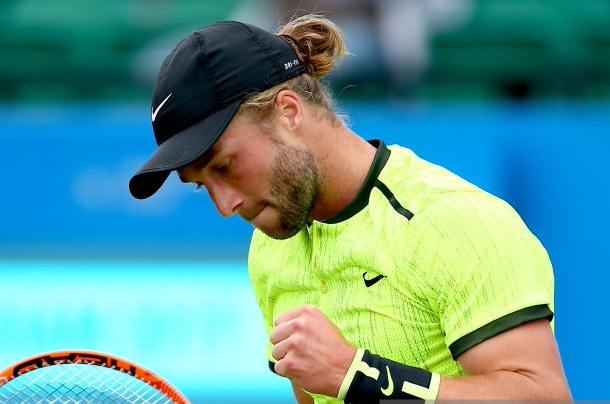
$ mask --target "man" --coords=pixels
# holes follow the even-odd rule
[[[163,62],[153,94],[152,115],[154,133],[159,147],[130,181],[130,191],[135,198],[147,198],[156,192],[174,169],[182,181],[205,187],[221,215],[239,214],[255,226],[249,256],[249,275],[269,333],[268,357],[273,371],[291,380],[298,403],[376,403],[383,399],[570,398],[552,328],[553,276],[547,253],[510,206],[439,166],[426,162],[404,147],[386,145],[380,140],[366,141],[350,130],[334,112],[331,97],[317,79],[333,68],[334,61],[346,52],[340,32],[332,22],[317,16],[303,16],[281,28],[278,36],[236,21],[211,24],[186,36]]]

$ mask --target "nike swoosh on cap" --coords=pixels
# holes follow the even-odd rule
[[[158,113],[163,106],[169,99],[172,95],[174,93],[170,93],[157,107],[157,108],[153,110],[151,107],[151,114],[152,122],[154,122]]]

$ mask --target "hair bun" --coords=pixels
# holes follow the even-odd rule
[[[333,69],[337,61],[348,52],[347,51],[342,35],[341,31],[337,25],[331,21],[320,15],[312,14],[308,14],[292,20],[278,29],[277,34],[283,37],[292,45],[303,64],[308,74],[316,78],[320,78]]]

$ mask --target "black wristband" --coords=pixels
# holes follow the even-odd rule
[[[402,364],[371,353],[366,350],[359,349],[347,373],[340,389],[338,398],[343,399],[346,404],[367,404],[378,403],[382,399],[395,399],[423,401],[436,399],[440,384],[440,375],[423,369]]]

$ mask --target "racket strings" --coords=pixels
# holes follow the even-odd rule
[[[116,369],[80,362],[51,365],[39,368],[24,374],[0,386],[0,403],[5,404],[171,404],[175,402],[149,384],[131,375]]]

